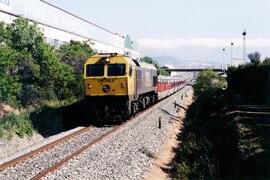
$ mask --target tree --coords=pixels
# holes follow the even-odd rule
[[[195,96],[197,97],[202,93],[210,89],[224,89],[226,86],[226,80],[221,76],[220,76],[212,70],[210,68],[199,73],[199,75],[194,85],[193,84],[194,92]]]
[[[251,63],[259,64],[260,62],[261,54],[259,52],[256,52],[248,54],[248,58],[250,59]]]
[[[73,67],[76,73],[76,82],[71,88],[72,92],[76,95],[77,99],[81,99],[84,97],[83,70],[84,64],[87,59],[95,53],[93,49],[86,43],[82,43],[78,41],[75,41],[71,40],[70,43],[61,45],[58,51],[61,61]]]
[[[54,99],[63,100],[75,97],[79,90],[73,88],[76,83],[76,75],[73,67],[59,60],[58,54],[55,48],[45,42],[42,33],[35,23],[29,23],[25,18],[16,18],[13,23],[6,25],[2,23],[0,26],[0,35],[1,51],[0,55],[1,63],[1,68],[5,71],[1,71],[3,89],[8,90],[8,83],[12,84],[16,87],[10,96],[14,99],[15,93],[23,106],[42,103],[46,101]]]
[[[86,43],[82,43],[78,41],[75,41],[71,40],[70,43],[61,45],[59,49],[60,60],[66,63],[75,68],[77,75],[82,75],[83,70],[83,66],[87,58],[88,58],[94,54],[94,50]]]
[[[168,76],[170,75],[168,71],[166,71],[168,70],[160,66],[158,62],[147,56],[146,56],[142,58],[141,57],[141,61],[151,64],[153,64],[156,68],[159,75],[163,75]]]
[[[21,84],[19,81],[19,77],[16,73],[16,61],[18,54],[17,52],[2,44],[0,46],[0,102],[2,102],[12,104],[16,104],[17,98],[19,95],[21,88]]]
[[[267,56],[263,62],[263,64],[269,64],[270,66],[270,58],[268,57]]]

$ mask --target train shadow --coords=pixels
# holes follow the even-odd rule
[[[30,113],[30,119],[32,123],[33,128],[40,134],[45,138],[51,136],[61,133],[61,132],[69,130],[77,127],[82,126],[97,125],[92,121],[93,116],[91,112],[91,109],[88,109],[84,100],[65,106],[57,107],[53,107],[46,105],[41,107]]]
[[[63,130],[67,130],[80,126],[87,126],[87,115],[85,105],[85,101],[83,100],[76,103],[63,107],[62,118],[62,120]]]

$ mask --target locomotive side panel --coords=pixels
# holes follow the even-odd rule
[[[152,66],[147,64],[146,66],[145,63],[141,63],[139,67],[138,65],[136,68],[136,91],[137,95],[141,95],[149,93],[156,93],[157,77],[157,70]]]

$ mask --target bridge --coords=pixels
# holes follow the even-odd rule
[[[213,70],[215,72],[225,72],[226,70],[227,69],[217,68],[179,68],[175,69],[168,69],[169,72],[200,72],[204,70],[209,69]]]

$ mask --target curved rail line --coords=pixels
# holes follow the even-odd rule
[[[37,175],[30,179],[34,180],[38,180],[44,177],[50,173],[55,171],[65,164],[67,163],[73,158],[79,155],[87,149],[101,141],[105,138],[109,136],[113,133],[116,132],[129,123],[130,123],[137,117],[143,113],[144,113],[150,110],[151,108],[152,107],[160,103],[162,100],[148,106],[147,108],[142,111],[138,112],[135,116],[126,121],[120,125],[105,133],[95,139],[87,144],[70,155],[45,170],[41,172]],[[181,90],[186,87],[186,83],[184,86],[180,88],[177,92]]]
[[[27,153],[23,155],[11,160],[4,163],[0,165],[0,171],[2,171],[7,168],[13,166],[14,166],[19,163],[40,153],[50,149],[55,146],[66,141],[79,135],[82,133],[87,131],[93,128],[95,126],[89,126],[81,129],[63,137],[59,139],[41,147]]]
[[[63,165],[67,163],[73,158],[81,154],[81,153],[95,144],[101,141],[105,138],[112,134],[120,129],[125,126],[133,120],[135,118],[133,118],[129,120],[120,125],[105,133],[95,139],[87,144],[70,155],[60,161],[52,166],[41,172],[37,175],[30,179],[35,180],[37,180],[42,178],[43,177],[44,177],[51,172],[53,172],[60,168]]]
[[[55,164],[44,170],[35,176],[31,178],[35,180],[44,177],[50,173],[55,171],[65,164],[67,163],[73,158],[81,154],[82,152],[101,141],[105,138],[109,136],[113,133],[116,132],[129,123],[141,114],[146,112],[151,109],[151,107],[156,105],[160,103],[162,100],[151,105],[147,108],[144,110],[139,112],[133,117],[126,121],[120,125],[105,133],[91,141],[70,155],[64,158]],[[77,136],[84,132],[85,132],[95,127],[93,126],[88,126],[61,138],[48,144],[30,152],[25,154],[10,161],[4,163],[0,165],[0,171],[2,171],[7,168],[15,165],[22,162],[23,161],[49,149],[57,145]],[[183,89],[186,85],[186,83],[184,86],[179,89],[179,90]]]

